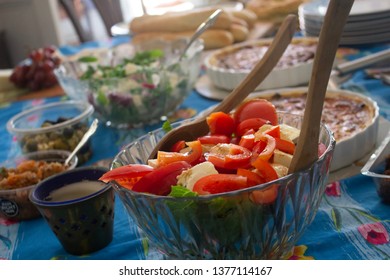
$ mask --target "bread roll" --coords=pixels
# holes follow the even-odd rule
[[[298,9],[301,4],[306,2],[309,0],[249,0],[246,5],[246,8],[256,13],[258,20],[271,20],[271,21],[275,18],[280,18],[281,16],[285,16],[290,13],[297,14]]]
[[[229,11],[229,12],[233,17],[238,18],[239,18],[245,21],[250,29],[253,28],[253,27],[257,20],[257,16],[256,13],[251,10],[247,9],[243,9],[243,10],[236,11],[238,10]]]
[[[197,29],[199,25],[209,17],[215,10],[211,8],[205,8],[182,12],[172,12],[161,15],[144,15],[133,19],[130,24],[130,31],[135,34],[145,32],[174,32],[193,31]],[[229,29],[231,22],[231,16],[223,10],[219,15],[215,23],[211,28],[218,29]]]
[[[206,50],[219,48],[224,47],[230,45],[234,43],[234,38],[231,32],[226,30],[216,29],[209,29],[204,32],[200,37],[204,42],[204,49]],[[135,34],[132,39],[132,43],[137,44],[147,41],[158,39],[170,41],[182,38],[188,38],[193,35],[193,31],[186,31],[184,32],[146,32]]]
[[[244,41],[248,38],[249,32],[248,28],[244,26],[237,24],[235,24],[233,23],[230,28],[230,32],[232,33],[234,40],[235,43]]]
[[[232,23],[230,24],[242,25],[240,26],[248,27],[248,23],[244,20],[240,18],[233,16],[232,17]]]

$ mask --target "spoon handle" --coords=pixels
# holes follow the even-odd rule
[[[290,43],[296,31],[297,25],[297,20],[296,16],[291,14],[285,18],[276,35],[263,58],[261,60],[245,78],[222,102],[217,105],[213,111],[216,112],[221,111],[227,113],[234,109],[238,105],[237,99],[241,101],[247,96],[254,91],[261,81],[263,81],[273,69],[277,63],[287,47]]]
[[[333,63],[342,33],[344,27],[353,4],[354,0],[330,0],[321,30],[317,50],[315,55],[313,67],[306,100],[306,104],[302,126],[296,149],[291,163],[289,169],[289,173],[300,171],[308,167],[318,159],[318,143],[323,105]]]
[[[199,25],[197,29],[190,39],[182,53],[179,58],[179,61],[181,61],[185,55],[187,51],[196,39],[197,39],[210,27],[214,25],[219,15],[222,11],[221,9],[217,9],[203,22]]]
[[[72,152],[67,158],[65,161],[64,165],[68,167],[69,163],[71,160],[80,149],[94,133],[96,131],[98,124],[98,120],[96,119],[95,118],[90,127],[84,135],[81,140]]]

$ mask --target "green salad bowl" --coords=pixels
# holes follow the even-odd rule
[[[119,49],[109,49],[87,56],[82,56],[75,60],[64,61],[54,72],[60,84],[64,89],[65,93],[72,99],[77,99],[87,101],[95,108],[95,116],[108,126],[119,128],[128,128],[141,127],[147,124],[157,123],[163,118],[170,116],[182,104],[184,100],[191,92],[201,70],[201,61],[200,57],[204,47],[203,41],[198,40],[192,45],[183,59],[179,61],[179,55],[185,46],[186,40],[166,41],[157,40],[134,46],[130,44]],[[145,56],[146,52],[150,52],[150,56]],[[151,57],[156,60],[151,61]]]

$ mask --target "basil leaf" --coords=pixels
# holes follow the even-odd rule
[[[198,195],[198,194],[190,190],[183,186],[179,185],[177,186],[173,186],[171,187],[171,191],[169,195],[169,196],[178,197],[194,197]]]
[[[172,130],[172,127],[169,121],[167,120],[163,123],[162,128],[166,133]]]
[[[83,56],[85,57],[81,57],[77,60],[80,62],[87,63],[97,62],[99,60],[96,57],[92,56]]]

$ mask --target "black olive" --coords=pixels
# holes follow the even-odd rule
[[[68,118],[62,117],[58,117],[57,122],[56,120],[56,124],[64,122],[70,119]]]
[[[26,144],[26,148],[29,152],[33,152],[38,150],[38,144],[36,140],[34,139],[31,139],[27,140]]]
[[[65,128],[64,128],[62,133],[64,137],[68,139],[72,137],[74,133],[74,131],[72,127],[67,127]]]
[[[44,121],[41,125],[42,128],[47,127],[49,127],[53,125],[53,122],[49,121],[45,120],[47,121]]]

